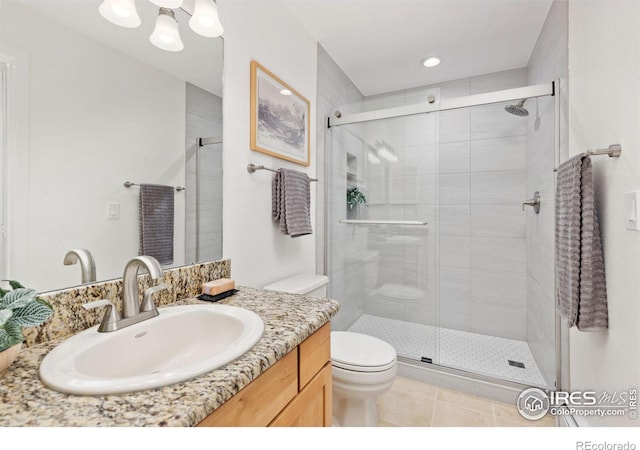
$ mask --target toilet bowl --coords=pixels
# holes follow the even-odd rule
[[[386,342],[374,337],[360,333],[333,331],[331,335],[331,349],[333,401],[333,407],[334,425],[345,426],[378,426],[376,399],[390,388],[394,381],[397,370],[396,350]]]
[[[377,426],[377,412],[376,399],[391,387],[397,371],[397,362],[395,349],[383,340],[368,335],[352,332],[332,331],[331,338],[333,426]],[[322,275],[297,275],[263,287],[265,289],[321,297],[326,297],[328,278]]]

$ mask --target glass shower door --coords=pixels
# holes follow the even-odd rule
[[[435,113],[342,126],[329,131],[330,176],[329,241],[329,275],[332,281],[331,295],[341,300],[342,309],[334,321],[335,327],[378,337],[393,345],[399,356],[420,361],[433,362],[437,359],[436,328],[437,323],[436,294],[436,241],[434,232],[436,191],[437,117]]]

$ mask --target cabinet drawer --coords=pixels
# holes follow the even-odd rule
[[[201,422],[197,426],[239,426],[258,427],[267,426],[276,416],[298,393],[298,353],[296,348],[258,377]]]
[[[302,390],[309,382],[330,359],[330,323],[328,322],[299,345],[299,359],[300,363],[299,380],[299,390]]]

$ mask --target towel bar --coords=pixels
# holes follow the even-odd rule
[[[607,155],[611,158],[616,157],[616,158],[621,156],[622,149],[620,144],[613,144],[608,147],[609,148],[603,149],[586,150],[585,154],[589,156],[594,156]],[[558,168],[554,168],[554,172],[557,172]]]
[[[361,224],[365,225],[369,224],[374,225],[402,225],[419,226],[423,226],[428,225],[426,221],[397,220],[357,220],[343,219],[338,221],[339,223],[346,224]]]
[[[273,172],[277,172],[277,170],[271,169],[266,167],[262,165],[248,164],[247,167],[247,171],[250,173],[254,173],[258,170],[265,170]],[[310,178],[308,179],[312,182],[316,182],[319,180],[315,178]]]
[[[128,181],[124,182],[124,184],[125,188],[129,188],[133,186],[139,186],[140,184],[135,183]],[[186,188],[181,186],[176,186],[174,187],[177,192],[180,192],[186,190]]]
[[[605,149],[587,150],[585,153],[590,156],[607,155],[610,157],[620,157],[622,149],[620,144],[614,144]]]

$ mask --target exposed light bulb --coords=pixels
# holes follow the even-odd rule
[[[100,5],[98,9],[100,14],[108,21],[117,25],[128,28],[135,28],[141,25],[141,21],[136,9],[135,0],[104,0]]]
[[[155,27],[153,32],[149,39],[156,47],[169,51],[179,51],[183,50],[184,46],[180,36],[178,25],[173,10],[166,8],[160,8]]]
[[[152,3],[160,7],[172,9],[176,9],[182,6],[183,2],[183,0],[150,0],[151,2]]]
[[[192,17],[189,21],[189,25],[194,32],[206,37],[217,37],[223,34],[223,28],[219,19],[217,6],[213,0],[195,0],[195,4]]]

